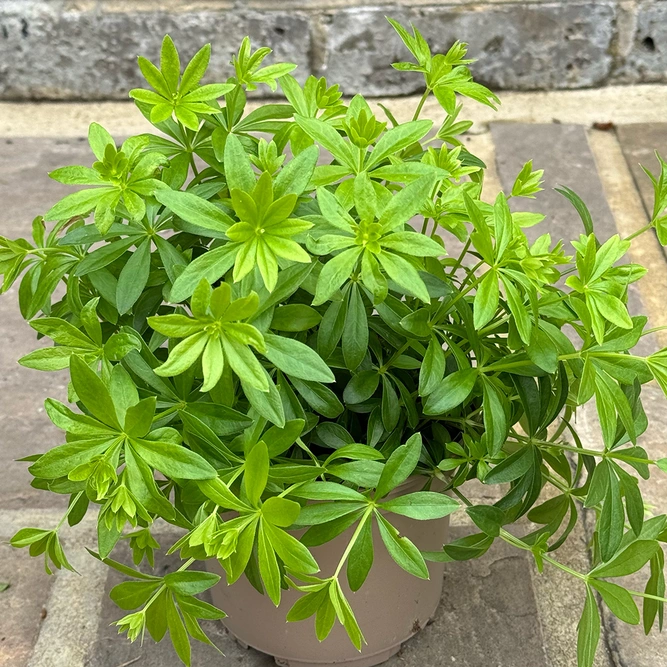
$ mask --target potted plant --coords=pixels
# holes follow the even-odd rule
[[[579,667],[591,666],[601,630],[596,594],[621,621],[640,623],[639,598],[646,631],[663,618],[665,515],[647,517],[637,479],[667,464],[650,458],[639,442],[646,425],[640,387],[653,379],[667,390],[667,351],[641,358],[630,351],[646,332],[647,318],[627,314],[627,286],[645,275],[642,266],[622,262],[632,238],[597,239],[586,206],[571,190],[564,190],[584,223],[572,257],[546,233],[530,244],[523,230],[544,216],[509,209],[508,200],[537,194],[542,174],[526,163],[509,193],[488,204],[482,197],[485,165],[458,141],[472,123],[459,120],[458,94],[493,107],[498,98],[470,77],[465,44],[457,43],[444,55],[433,55],[421,35],[391,21],[416,62],[395,63],[394,68],[424,75],[425,91],[411,121],[399,124],[387,108],[382,121],[359,94],[344,104],[337,86],[311,76],[300,86],[287,64],[262,65],[269,49],[252,50],[246,38],[233,62],[236,74],[225,83],[201,85],[211,49],[205,45],[183,69],[171,38],[163,41],[159,68],[142,57],[138,63],[150,87],[129,93],[158,133],[130,137],[120,147],[100,125],[90,125],[89,140],[95,164],[60,168],[49,175],[61,183],[88,186],[68,195],[33,223],[32,240],[0,238],[0,264],[6,292],[17,280],[20,311],[40,337],[53,341],[19,360],[26,367],[47,371],[70,368],[69,406],[48,398],[46,413],[65,434],[65,444],[28,458],[35,487],[71,497],[64,518],[54,529],[20,529],[11,542],[45,558],[46,568],[71,568],[59,540],[64,524],[75,525],[90,511],[97,511],[98,540],[92,555],[133,579],[114,587],[110,596],[127,614],[117,624],[133,641],[147,632],[158,642],[168,634],[183,663],[190,664],[190,638],[209,642],[197,620],[224,618],[236,636],[290,664],[379,663],[422,626],[437,606],[445,562],[481,557],[497,539],[532,553],[540,571],[545,563],[578,577],[587,594],[578,635]],[[184,560],[181,568],[160,578],[111,558],[118,541],[128,539],[136,564],[152,563],[160,520],[182,528],[184,536],[169,548]],[[596,518],[591,572],[575,572],[554,557],[586,507]],[[576,408],[595,398],[605,449],[598,452],[580,441],[573,420]],[[667,167],[662,161],[652,222],[637,233],[653,229],[666,242]],[[466,496],[467,480],[502,486],[502,498],[493,505],[474,505]],[[261,85],[280,87],[288,103],[264,103],[247,113],[246,93]],[[465,511],[479,530],[455,542],[447,539],[447,516]],[[645,592],[627,591],[616,579],[650,565]],[[447,113],[437,130],[419,114],[432,93]],[[221,610],[196,596],[210,588]],[[524,516],[529,520],[516,535],[507,528]],[[201,560],[211,571],[192,569]]]

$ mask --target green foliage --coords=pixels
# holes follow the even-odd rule
[[[214,103],[217,99],[234,90],[234,83],[199,85],[209,64],[211,47],[207,45],[197,52],[181,75],[181,66],[179,56],[173,41],[169,36],[165,36],[162,44],[159,69],[151,62],[140,56],[138,60],[139,66],[144,77],[153,90],[137,89],[130,91],[130,96],[138,102],[150,109],[149,117],[151,122],[155,124],[165,121],[173,116],[187,128],[197,131],[200,123],[198,115],[216,114],[220,108]]]
[[[597,596],[618,619],[650,629],[663,621],[665,586],[662,542],[667,539],[667,517],[647,514],[637,478],[667,472],[667,459],[652,460],[639,441],[648,424],[641,403],[641,386],[654,379],[667,394],[667,349],[642,358],[631,351],[646,332],[647,318],[628,314],[628,285],[644,275],[643,267],[623,262],[634,236],[653,227],[666,242],[667,166],[661,159],[652,221],[629,238],[598,239],[586,204],[569,188],[560,188],[583,221],[573,258],[547,233],[530,243],[523,230],[544,217],[520,210],[519,200],[539,193],[542,172],[526,162],[510,191],[487,203],[482,192],[485,164],[462,147],[461,95],[494,107],[498,98],[471,79],[465,45],[456,42],[446,55],[434,55],[420,33],[391,22],[416,61],[393,66],[424,75],[425,91],[412,119],[401,123],[387,110],[383,121],[360,95],[344,104],[337,86],[311,76],[301,87],[288,64],[263,64],[269,49],[252,50],[247,38],[232,61],[236,74],[225,83],[202,85],[211,47],[202,48],[182,71],[175,45],[165,37],[158,68],[142,57],[138,63],[151,89],[130,92],[157,132],[127,139],[119,149],[104,128],[91,124],[89,141],[96,163],[59,169],[50,175],[61,183],[91,186],[68,195],[33,223],[31,240],[0,238],[2,291],[17,285],[20,311],[39,335],[53,341],[20,359],[21,365],[43,371],[70,369],[69,403],[46,400],[46,414],[64,434],[62,445],[27,458],[36,488],[70,496],[68,511],[54,529],[25,528],[11,542],[45,558],[46,570],[70,568],[59,535],[97,505],[97,558],[133,579],[113,588],[110,596],[127,614],[117,625],[133,641],[147,632],[158,642],[168,634],[182,662],[191,664],[190,639],[209,643],[198,622],[225,614],[196,597],[219,581],[215,575],[188,569],[193,562],[217,558],[231,584],[244,575],[278,606],[287,585],[303,593],[286,617],[291,623],[314,617],[315,635],[322,641],[339,622],[359,650],[365,640],[341,585],[343,575],[354,592],[363,587],[378,549],[386,549],[397,566],[417,577],[428,577],[427,560],[443,562],[481,557],[498,538],[533,554],[540,571],[546,563],[578,578],[587,595],[577,639],[580,667],[592,665],[601,630]],[[464,509],[479,531],[427,553],[395,528],[395,516],[428,522]],[[135,564],[155,562],[154,524],[159,518],[183,529],[183,536],[167,550],[185,561],[179,571],[158,578],[110,558],[120,539],[128,540]],[[553,558],[585,510],[596,517],[590,573],[578,573]],[[594,399],[605,449],[586,448],[573,425],[577,408]],[[336,571],[322,574],[310,550],[349,530]],[[466,496],[466,481],[504,485],[495,505],[472,505]],[[268,103],[246,112],[246,93],[261,84],[284,91],[287,104]],[[444,107],[446,118],[431,140],[432,123],[419,115],[430,94]],[[650,569],[645,592],[625,590],[622,576]],[[535,528],[520,538],[505,530],[525,515]],[[405,491],[408,478],[421,480],[421,489]]]

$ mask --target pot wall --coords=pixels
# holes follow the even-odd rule
[[[275,657],[277,663],[294,667],[307,667],[346,663],[359,667],[366,667],[380,663],[398,651],[402,643],[425,626],[437,608],[442,590],[444,563],[428,563],[430,580],[422,580],[412,576],[396,565],[387,552],[374,524],[374,564],[364,585],[356,594],[349,590],[345,576],[341,576],[341,584],[357,618],[367,643],[360,654],[351,644],[344,629],[337,622],[327,640],[320,643],[315,636],[314,617],[301,622],[287,623],[285,619],[287,612],[302,593],[293,590],[283,591],[280,607],[276,608],[267,596],[258,594],[244,576],[231,587],[226,584],[222,569],[216,560],[208,561],[209,570],[223,575],[223,580],[212,590],[213,602],[229,615],[223,622],[231,633],[243,643]],[[401,534],[406,536],[422,550],[438,551],[447,542],[449,519],[419,521],[393,514],[391,520]],[[325,577],[333,574],[354,530],[354,525],[344,533],[328,543],[311,549]],[[414,477],[397,489],[396,496],[420,490],[425,480]]]

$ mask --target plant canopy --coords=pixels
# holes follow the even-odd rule
[[[652,460],[640,443],[648,422],[641,403],[641,385],[654,380],[667,391],[667,349],[642,358],[631,351],[648,330],[646,317],[627,313],[628,286],[646,273],[625,258],[633,237],[598,239],[587,207],[571,189],[562,190],[583,220],[572,258],[547,231],[530,243],[524,231],[545,217],[522,211],[520,201],[539,192],[542,173],[527,162],[510,190],[489,203],[483,199],[485,164],[460,143],[471,122],[459,120],[461,96],[495,108],[498,98],[471,78],[465,44],[456,42],[446,54],[434,55],[420,33],[391,22],[414,59],[393,66],[424,77],[425,91],[411,121],[403,122],[357,95],[345,103],[337,86],[311,76],[299,84],[291,64],[263,64],[270,49],[253,50],[247,38],[232,61],[236,73],[227,82],[202,85],[211,52],[208,44],[183,68],[172,40],[165,36],[158,65],[138,59],[147,86],[129,93],[155,130],[117,143],[100,124],[90,125],[91,166],[67,166],[50,173],[52,179],[78,188],[32,222],[32,239],[0,239],[2,290],[18,285],[19,310],[40,337],[53,341],[20,359],[22,366],[43,371],[69,370],[68,405],[48,398],[45,413],[64,434],[62,445],[27,458],[36,488],[69,496],[67,513],[55,529],[23,528],[11,542],[45,558],[46,571],[71,567],[60,541],[61,531],[95,509],[99,539],[91,554],[132,579],[112,589],[111,597],[127,614],[116,623],[133,640],[147,632],[158,642],[168,634],[183,663],[191,664],[190,638],[210,643],[198,622],[225,614],[196,596],[217,583],[218,575],[189,569],[195,561],[218,558],[230,584],[243,576],[277,605],[286,586],[303,592],[286,617],[291,623],[314,617],[315,632],[322,641],[339,622],[359,650],[365,641],[340,582],[360,590],[372,566],[374,549],[386,549],[397,565],[417,577],[428,578],[427,562],[480,558],[497,539],[533,554],[540,571],[545,563],[577,577],[586,593],[578,640],[579,667],[592,667],[601,630],[596,593],[615,616],[629,624],[662,625],[665,588],[662,542],[667,541],[667,516],[647,514],[638,482],[667,460]],[[392,525],[392,515],[429,520],[465,511],[477,531],[425,554]],[[161,521],[180,527],[184,535],[168,549],[184,560],[179,571],[152,576],[111,558],[118,541],[128,541],[136,564],[153,563]],[[596,518],[590,572],[576,572],[554,557],[586,509]],[[594,399],[605,447],[597,450],[580,441],[574,421],[576,409]],[[652,177],[656,202],[651,222],[636,234],[653,229],[667,244],[667,164],[661,160],[661,173]],[[321,573],[311,550],[350,529],[351,538],[335,572]],[[466,496],[466,481],[498,486],[500,500],[491,505],[476,505]],[[264,85],[283,92],[286,102],[248,106],[246,93]],[[432,94],[445,111],[442,125],[420,118],[424,103]],[[627,591],[621,578],[649,566],[645,591]],[[423,490],[402,495],[399,488],[410,476],[422,476]],[[375,523],[382,543],[372,541]]]

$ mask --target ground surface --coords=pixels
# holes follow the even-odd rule
[[[489,166],[485,197],[491,200],[501,187],[508,189],[524,161],[533,157],[536,166],[546,168],[546,188],[533,205],[549,217],[535,233],[549,231],[553,237],[577,238],[581,225],[567,202],[552,190],[557,183],[571,186],[589,203],[598,233],[605,238],[617,232],[626,235],[645,224],[651,191],[638,163],[655,167],[654,148],[667,154],[667,123],[656,122],[667,101],[667,88],[651,87],[565,93],[507,95],[504,109],[490,125],[488,115],[476,113],[480,126],[465,141]],[[583,602],[582,591],[571,579],[549,570],[539,576],[528,556],[501,543],[480,560],[447,566],[442,602],[434,622],[387,663],[390,667],[576,667],[576,625]],[[128,643],[109,625],[119,614],[105,594],[119,579],[86,555],[82,545],[91,543],[94,527],[87,521],[69,537],[69,552],[81,576],[65,572],[50,578],[25,554],[0,543],[0,581],[11,584],[0,596],[0,667],[175,667],[179,663],[167,643],[157,647]],[[30,221],[65,191],[45,175],[56,166],[90,162],[84,136],[88,122],[105,118],[118,136],[141,130],[141,117],[128,105],[0,105],[0,234],[29,234]],[[2,425],[0,507],[0,541],[24,525],[52,526],[62,514],[52,498],[30,488],[24,464],[15,459],[59,443],[59,434],[44,415],[42,404],[45,396],[65,397],[65,376],[44,374],[19,367],[15,360],[36,345],[30,329],[19,317],[15,292],[0,299],[0,421]],[[604,631],[597,667],[657,667],[667,664],[667,636],[653,635],[646,640],[639,628],[621,625],[604,613]],[[633,249],[631,257],[649,267],[649,273],[630,296],[633,311],[645,310],[654,326],[667,324],[667,261],[654,237],[644,235]],[[226,658],[201,645],[194,649],[195,666],[269,667],[273,661],[265,655],[238,647],[219,624],[207,628]],[[649,385],[643,395],[652,424],[642,443],[655,459],[667,455],[667,412],[660,391]],[[585,545],[588,538],[585,525],[558,554],[573,567],[586,569]],[[667,477],[657,475],[643,486],[646,499],[663,510],[667,505]],[[598,437],[592,412],[583,410],[578,423],[584,440],[594,447]],[[403,99],[393,105],[398,116],[410,115],[416,101]],[[667,339],[655,337],[642,340],[643,353],[667,345]],[[453,526],[457,537],[472,529],[463,523]],[[616,122],[604,130],[592,128],[593,122]],[[165,533],[159,541],[169,545],[177,534]],[[481,487],[472,491],[480,498],[491,491]],[[157,567],[170,568],[174,563],[162,558]]]

